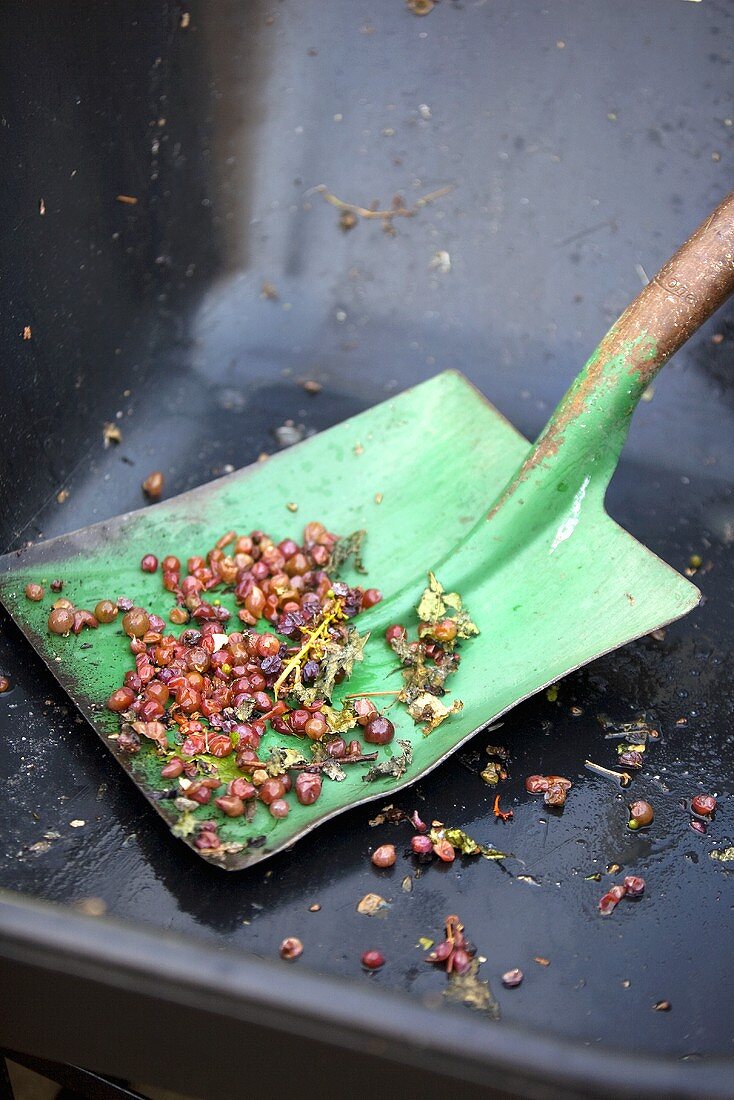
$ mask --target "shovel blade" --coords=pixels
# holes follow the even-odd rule
[[[133,757],[116,748],[117,717],[104,710],[104,702],[133,662],[119,623],[62,639],[47,632],[46,622],[52,598],[47,586],[54,577],[64,578],[64,595],[78,607],[92,608],[98,600],[124,594],[139,605],[162,614],[172,602],[157,580],[142,573],[138,563],[145,552],[185,558],[208,549],[226,530],[268,529],[276,538],[300,537],[304,523],[317,518],[339,534],[366,528],[365,562],[370,574],[359,583],[380,587],[386,600],[359,618],[359,632],[373,631],[363,660],[339,693],[396,689],[401,683],[394,656],[381,636],[391,621],[415,626],[414,608],[432,568],[447,589],[457,587],[482,633],[463,646],[461,667],[449,682],[451,698],[460,698],[465,706],[426,738],[401,705],[390,707],[397,738],[410,742],[414,759],[402,777],[364,781],[366,766],[349,766],[343,782],[325,782],[322,797],[310,808],[294,803],[288,818],[275,821],[259,803],[253,820],[221,818],[220,833],[226,850],[204,855],[229,870],[245,867],[289,845],[322,822],[352,806],[389,795],[432,769],[476,732],[510,707],[585,663],[684,614],[699,602],[697,590],[615,524],[604,512],[601,501],[588,500],[569,538],[561,525],[523,542],[521,510],[513,520],[512,552],[503,555],[501,536],[495,545],[487,511],[528,453],[529,443],[460,375],[451,371],[269,459],[173,499],[0,558],[0,599],[53,673],[157,811],[173,826],[180,818],[171,803],[155,796],[171,783],[160,780],[160,763],[151,744]],[[22,593],[29,580],[46,585],[47,596],[41,603],[31,603]],[[262,750],[281,740],[268,733]],[[218,816],[204,806],[195,817]]]

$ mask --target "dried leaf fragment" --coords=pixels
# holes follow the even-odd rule
[[[408,705],[408,710],[411,716],[417,723],[422,722],[426,723],[422,731],[424,736],[429,735],[434,730],[447,718],[452,714],[456,713],[463,708],[463,702],[455,699],[450,707],[445,705],[440,699],[428,692],[424,692],[411,701]]]
[[[495,1021],[501,1017],[499,1006],[491,991],[488,982],[479,978],[478,973],[480,964],[478,959],[473,958],[469,967],[463,974],[453,970],[449,975],[444,994],[447,1000],[461,1003],[477,1011],[483,1012]]]
[[[347,778],[346,772],[338,760],[331,758],[327,752],[322,742],[314,742],[311,749],[312,759],[312,763],[320,763],[320,773],[335,782],[341,782]]]
[[[403,749],[402,753],[372,766],[366,774],[362,777],[363,781],[370,782],[388,777],[399,779],[403,776],[412,762],[413,752],[411,743],[406,740],[398,739],[397,743]]]
[[[302,752],[296,749],[284,747],[275,747],[270,750],[268,757],[263,761],[265,764],[265,769],[270,777],[276,777],[285,773],[291,768],[298,764],[308,763],[304,757]]]
[[[456,592],[446,592],[442,585],[433,572],[428,572],[429,583],[422,596],[417,608],[418,618],[425,622],[433,624],[447,617],[450,609],[456,613],[452,617],[457,629],[456,638],[465,639],[479,634],[479,630],[463,607],[462,597]]]
[[[51,846],[48,841],[38,841],[29,845],[27,850],[37,855],[46,853],[50,850]]]
[[[485,753],[489,756],[497,757],[500,760],[506,763],[509,759],[509,751],[506,747],[489,744],[485,748]],[[494,729],[499,727],[491,727]]]
[[[362,559],[362,547],[367,534],[366,530],[362,529],[353,532],[349,535],[337,540],[332,550],[325,568],[329,575],[339,575],[341,568],[352,558],[354,563],[354,569],[359,573],[366,574]]]
[[[502,767],[494,761],[490,761],[480,774],[483,781],[489,785],[494,786],[498,785],[500,779],[506,778],[506,773]]]
[[[362,635],[353,627],[349,627],[346,641],[342,644],[334,643],[326,643],[324,656],[321,661],[321,671],[311,687],[303,695],[308,695],[307,702],[311,702],[316,698],[325,697],[329,700],[333,693],[337,676],[343,672],[346,679],[351,676],[355,662],[363,660],[365,647],[369,638],[369,633]]]
[[[381,896],[374,893],[367,893],[359,902],[357,906],[357,912],[363,915],[374,915],[381,910],[389,908],[389,903]]]
[[[644,714],[629,722],[618,722],[603,714],[598,714],[598,720],[604,730],[607,739],[624,739],[638,743],[644,743],[649,739],[659,739],[660,731],[648,721]]]
[[[368,824],[373,827],[387,823],[394,824],[398,824],[406,820],[408,816],[403,810],[391,804],[387,804],[374,818],[369,820]]]
[[[428,573],[429,581],[428,587],[424,591],[417,608],[418,617],[422,620],[433,622],[437,621],[444,616],[447,605],[443,598],[445,590],[432,571]]]
[[[353,705],[350,701],[347,701],[341,709],[334,708],[327,704],[323,704],[320,709],[326,718],[330,730],[334,733],[343,733],[353,728],[357,725],[358,721]]]

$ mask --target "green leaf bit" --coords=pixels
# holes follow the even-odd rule
[[[183,838],[190,836],[197,830],[198,823],[191,810],[187,808],[181,815],[177,821],[172,825],[171,830],[174,835]],[[197,803],[192,803],[193,807],[197,807]]]
[[[461,829],[435,825],[428,834],[434,845],[443,840],[447,840],[453,848],[465,856],[473,856],[480,855],[487,859],[500,861],[507,858],[507,854],[493,848],[482,846]]]
[[[711,859],[722,862],[734,862],[734,847],[726,847],[728,848],[717,850],[712,850],[709,854]]]
[[[440,621],[447,618],[451,618],[456,626],[458,638],[465,639],[479,634],[479,630],[464,608],[461,596],[457,593],[446,593],[443,587],[434,574],[429,572],[429,584],[422,596],[417,608],[418,617],[429,626],[434,626]],[[449,617],[449,610],[455,611],[455,615]]]
[[[331,731],[336,734],[341,734],[354,728],[358,723],[358,719],[352,700],[347,700],[341,709],[339,710],[327,704],[322,704],[321,711],[325,716]]]

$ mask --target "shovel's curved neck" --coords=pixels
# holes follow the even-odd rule
[[[546,487],[550,481],[555,482],[561,493],[583,482],[603,492],[615,469],[626,438],[634,409],[660,365],[658,345],[652,335],[642,332],[633,338],[619,337],[613,328],[593,354],[558,406],[545,429],[490,513],[494,514],[509,497],[518,494],[523,497],[534,488]]]
[[[539,489],[546,495],[541,511],[554,511],[554,498],[561,506],[566,492],[604,492],[615,468],[637,403],[661,366],[734,291],[734,192],[727,197],[658,273],[612,327],[558,406],[532,450],[490,511],[491,519],[512,499],[526,505]],[[554,486],[560,491],[557,496],[545,492]]]

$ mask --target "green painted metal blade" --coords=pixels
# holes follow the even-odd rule
[[[403,778],[364,782],[367,765],[349,765],[343,782],[325,781],[321,799],[310,808],[294,803],[287,819],[275,821],[260,803],[252,821],[225,818],[208,806],[196,812],[198,818],[218,817],[227,852],[205,856],[228,869],[240,869],[282,849],[330,817],[360,803],[391,795],[432,769],[482,727],[525,698],[592,659],[681,616],[699,601],[698,590],[612,522],[603,509],[603,495],[619,449],[611,448],[605,460],[563,464],[560,474],[549,462],[537,478],[512,491],[496,514],[488,511],[532,450],[526,440],[461,376],[450,371],[278,455],[194,491],[0,559],[0,599],[62,685],[157,810],[174,826],[180,816],[169,801],[155,798],[166,787],[152,743],[132,758],[116,747],[117,717],[104,710],[104,701],[133,662],[119,622],[67,639],[48,634],[45,624],[53,597],[47,585],[55,576],[65,579],[64,594],[80,608],[122,594],[165,617],[172,601],[156,577],[140,572],[142,554],[189,556],[206,550],[227,530],[267,529],[275,538],[300,537],[304,523],[317,518],[342,535],[363,527],[368,531],[365,553],[369,584],[383,589],[385,601],[358,618],[359,631],[372,630],[364,660],[336,693],[397,689],[396,659],[382,637],[390,622],[417,623],[414,609],[432,568],[446,588],[460,591],[482,634],[463,646],[461,667],[449,682],[451,698],[461,698],[465,707],[426,738],[400,704],[389,709],[397,740],[379,758],[400,752],[397,737],[410,742],[414,758]],[[29,580],[45,584],[47,596],[34,604],[22,595]],[[268,732],[262,751],[284,739]],[[235,610],[227,594],[221,601]]]

